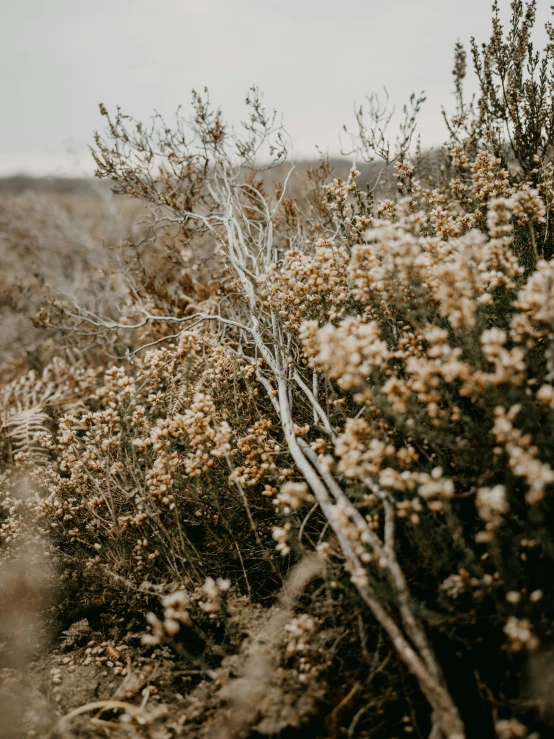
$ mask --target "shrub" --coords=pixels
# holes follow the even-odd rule
[[[68,587],[80,603],[90,597],[90,586],[81,580],[83,562],[109,609],[116,590],[137,594],[164,591],[165,622],[151,615],[151,643],[174,638],[189,622],[190,594],[204,586],[203,612],[225,630],[229,623],[220,597],[230,584],[259,602],[278,593],[290,563],[315,550],[325,565],[325,588],[307,584],[301,612],[288,630],[299,641],[315,644],[337,618],[344,619],[345,644],[360,639],[363,648],[357,661],[333,650],[324,670],[296,666],[300,681],[326,679],[328,700],[337,674],[353,676],[362,686],[348,710],[356,727],[374,676],[367,653],[385,634],[395,653],[393,670],[360,725],[367,735],[389,736],[378,720],[379,710],[398,717],[413,700],[415,723],[435,737],[522,736],[538,719],[521,691],[520,677],[533,669],[533,653],[547,653],[554,607],[551,599],[554,376],[554,269],[551,258],[554,35],[541,58],[529,43],[536,3],[514,2],[511,30],[504,38],[495,2],[492,41],[472,54],[482,93],[476,105],[464,102],[465,52],[457,46],[454,73],[458,105],[435,177],[432,158],[407,156],[415,126],[409,109],[396,152],[385,146],[380,112],[371,106],[369,129],[360,112],[360,153],[369,160],[377,152],[385,172],[393,166],[397,195],[385,198],[374,183],[362,189],[354,168],[346,180],[328,177],[325,163],[308,172],[303,193],[297,178],[294,198],[287,197],[288,178],[271,192],[266,160],[279,167],[286,156],[286,139],[254,89],[247,100],[250,115],[240,139],[203,96],[194,95],[192,120],[170,127],[158,118],[148,128],[119,113],[107,119],[107,137],[96,136],[98,175],[109,178],[116,191],[142,199],[152,211],[144,246],[151,243],[157,258],[128,264],[129,292],[118,315],[54,304],[62,326],[110,335],[131,361],[95,369],[79,392],[86,407],[57,418],[38,469],[25,440],[4,425],[16,463],[33,471],[44,492],[29,504],[51,536]],[[6,495],[4,535],[12,538],[18,506]],[[159,281],[151,270],[166,247],[172,268]],[[284,660],[308,648],[294,643]],[[348,610],[362,614],[358,633]],[[77,374],[68,368],[61,385]]]

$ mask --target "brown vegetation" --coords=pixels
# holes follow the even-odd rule
[[[5,361],[1,414],[3,451],[0,588],[11,593],[14,567],[31,573],[24,611],[41,622],[30,633],[66,633],[60,647],[27,649],[29,630],[4,617],[5,696],[22,691],[17,681],[31,680],[33,704],[14,713],[12,735],[205,736],[428,736],[434,739],[547,737],[552,721],[551,681],[554,451],[554,283],[552,217],[554,205],[554,30],[542,55],[530,45],[535,5],[514,1],[511,27],[504,34],[495,10],[490,44],[472,52],[482,94],[473,103],[464,100],[465,51],[457,46],[454,71],[457,111],[447,120],[449,140],[438,155],[411,154],[419,98],[407,107],[395,148],[387,144],[387,115],[374,97],[358,115],[357,155],[370,164],[363,188],[357,170],[336,178],[326,160],[298,172],[286,167],[286,137],[253,89],[242,134],[230,130],[206,97],[194,94],[192,119],[170,126],[156,116],[148,127],[117,112],[95,144],[97,170],[118,193],[141,203],[116,207],[104,195],[96,201],[118,218],[119,232],[103,219],[100,235],[76,214],[86,238],[63,226],[75,246],[68,261],[40,265],[53,289],[34,319],[49,335],[33,334],[26,368],[22,351]],[[39,197],[28,226],[29,205],[18,197],[5,211],[4,244],[25,265],[48,228],[62,229]],[[40,549],[49,592],[36,592],[32,572]],[[122,233],[122,213],[135,216],[136,225]],[[113,247],[105,258],[98,245],[109,236]],[[23,670],[17,654],[36,659]]]

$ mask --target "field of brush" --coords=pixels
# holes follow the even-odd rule
[[[148,125],[100,106],[105,128],[93,138],[98,181],[12,178],[0,182],[0,739],[103,737],[143,739],[327,739],[549,739],[554,736],[554,85],[554,27],[545,26],[549,44],[537,51],[531,42],[537,3],[514,0],[506,30],[494,3],[491,41],[471,51],[478,97],[464,94],[469,56],[460,42],[454,47],[454,114],[447,115],[444,146],[423,152],[415,140],[423,97],[412,96],[394,133],[375,95],[357,112],[356,161],[289,162],[286,135],[255,87],[247,95],[244,127],[238,133],[206,96],[193,93],[190,116],[169,124],[156,113]]]

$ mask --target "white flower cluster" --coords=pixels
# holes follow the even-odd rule
[[[488,542],[492,541],[494,532],[501,525],[503,515],[507,513],[509,509],[509,505],[506,496],[506,488],[502,485],[498,484],[491,488],[485,487],[479,489],[476,496],[476,504],[478,513],[480,517],[486,524],[486,530],[478,533],[475,539],[479,542]]]
[[[162,643],[167,637],[172,638],[179,632],[182,626],[189,626],[192,622],[189,611],[190,601],[189,595],[183,591],[177,591],[166,596],[162,599],[162,603],[164,610],[163,620],[160,620],[154,613],[150,612],[145,616],[152,629],[151,633],[143,635],[142,642],[147,645],[156,645]]]
[[[313,497],[309,493],[309,489],[307,484],[302,482],[294,482],[290,481],[283,484],[280,491],[274,499],[274,503],[278,509],[282,511],[285,515],[300,508],[303,503],[307,501],[313,501]]]
[[[509,618],[504,627],[504,632],[508,639],[508,646],[511,651],[518,652],[522,651],[533,652],[537,650],[540,644],[539,639],[533,634],[530,622],[527,618],[519,619],[514,616]]]

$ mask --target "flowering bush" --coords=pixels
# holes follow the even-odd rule
[[[376,153],[384,173],[393,168],[397,191],[380,191],[381,178],[363,190],[355,168],[344,182],[309,171],[304,191],[298,177],[288,200],[288,178],[271,193],[270,178],[258,164],[264,152],[279,167],[286,156],[285,139],[254,89],[244,138],[238,139],[204,97],[196,96],[188,137],[164,124],[148,130],[121,115],[108,119],[107,139],[96,137],[98,174],[110,178],[116,190],[141,199],[151,208],[151,227],[144,241],[162,254],[168,229],[180,233],[167,245],[174,273],[163,290],[144,262],[129,266],[124,308],[106,315],[56,300],[49,320],[91,336],[108,333],[128,362],[68,369],[59,377],[59,390],[38,396],[32,425],[16,414],[13,383],[5,388],[3,430],[8,467],[2,501],[4,557],[12,556],[25,505],[49,534],[67,586],[79,601],[91,597],[82,577],[83,564],[108,608],[121,587],[130,594],[163,592],[164,621],[152,614],[146,644],[157,644],[190,626],[190,593],[204,589],[204,618],[226,624],[224,593],[231,585],[255,600],[278,592],[290,562],[314,550],[325,564],[324,587],[306,585],[305,611],[288,621],[283,660],[296,660],[300,683],[327,679],[327,700],[333,702],[333,666],[359,685],[349,700],[350,727],[358,726],[376,674],[368,649],[378,656],[384,634],[395,656],[381,693],[365,711],[364,736],[384,736],[410,703],[413,718],[401,725],[450,739],[473,735],[522,736],[541,719],[520,690],[519,679],[552,640],[552,487],[554,483],[554,278],[552,229],[554,120],[551,107],[554,31],[541,62],[528,44],[535,6],[515,2],[510,33],[504,38],[495,4],[493,37],[483,50],[472,49],[482,95],[476,107],[464,102],[465,53],[457,46],[454,72],[458,104],[435,178],[428,160],[407,156],[414,128],[408,112],[396,152],[385,146],[379,115],[367,127],[360,113],[359,154],[369,159]],[[354,662],[338,650],[321,662],[316,643],[338,619],[344,619],[345,644],[360,639],[361,657]],[[41,493],[18,504],[10,490],[11,467],[26,469]],[[77,389],[80,402],[64,414],[67,385]]]

